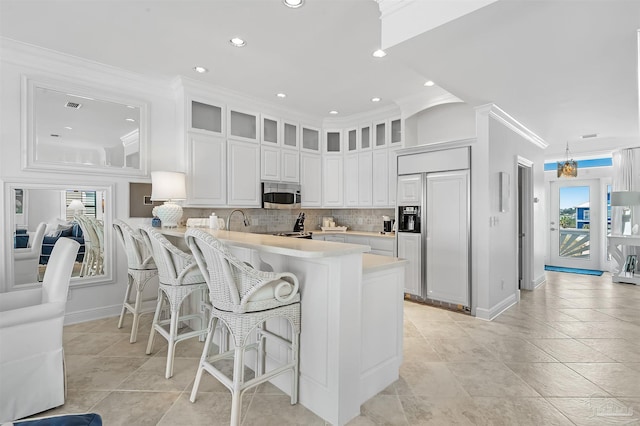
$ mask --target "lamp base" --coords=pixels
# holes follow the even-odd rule
[[[182,218],[183,212],[182,207],[170,201],[166,201],[163,205],[157,206],[153,209],[153,214],[159,218],[161,222],[162,227],[173,228],[178,226],[178,221]]]

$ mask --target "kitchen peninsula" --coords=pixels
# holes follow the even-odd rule
[[[227,244],[239,258],[260,268],[271,267],[275,271],[290,271],[299,278],[302,308],[300,351],[300,371],[299,402],[331,424],[343,425],[360,413],[360,405],[398,379],[402,361],[404,260],[365,253],[369,246],[218,230],[206,230],[212,235]],[[163,228],[161,232],[177,244],[182,243],[186,228]],[[274,378],[273,383],[285,392],[289,393],[290,379],[285,375]],[[278,365],[284,353],[268,351],[267,365]],[[284,323],[281,330],[289,330]]]

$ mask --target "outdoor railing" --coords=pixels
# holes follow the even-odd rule
[[[590,229],[560,228],[559,245],[559,254],[561,257],[584,258],[588,258],[590,251]]]

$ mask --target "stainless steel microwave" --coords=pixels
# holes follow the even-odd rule
[[[298,184],[288,183],[262,182],[262,206],[266,209],[301,209],[301,186]]]

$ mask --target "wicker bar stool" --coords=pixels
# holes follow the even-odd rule
[[[225,245],[206,232],[196,229],[189,229],[185,235],[187,243],[208,285],[211,305],[211,317],[209,323],[209,330],[190,397],[191,402],[195,402],[203,371],[207,371],[232,392],[231,425],[239,425],[242,397],[245,391],[271,379],[277,375],[290,371],[292,375],[291,404],[296,404],[298,396],[299,368],[300,303],[299,284],[295,275],[286,272],[280,273],[258,271],[249,265],[242,262],[230,253]],[[291,356],[287,356],[288,362],[270,371],[265,372],[265,341],[267,337],[289,348]],[[235,348],[209,357],[215,329],[218,320],[224,324],[233,338]],[[273,318],[283,318],[289,321],[292,329],[291,340],[267,330],[265,326],[266,321]],[[244,360],[245,350],[257,350],[257,362],[254,379],[244,380]],[[217,360],[234,358],[233,375],[231,379],[213,365]],[[256,342],[251,342],[249,338],[252,330],[256,330]]]
[[[142,294],[144,289],[150,280],[158,275],[158,270],[155,264],[151,253],[144,241],[141,234],[132,228],[126,223],[117,219],[112,224],[118,239],[124,248],[127,256],[128,268],[128,283],[118,324],[118,328],[122,328],[125,315],[127,311],[133,313],[133,321],[130,338],[130,343],[135,343],[137,339],[138,324],[142,309]],[[135,287],[135,298],[131,301],[131,291]]]
[[[207,333],[205,313],[203,309],[196,313],[180,315],[180,311],[183,303],[190,295],[195,294],[200,297],[198,307],[201,308],[202,297],[207,289],[207,284],[192,256],[176,247],[157,231],[150,227],[141,228],[141,233],[145,241],[152,251],[159,275],[159,287],[158,300],[146,351],[146,354],[151,354],[153,347],[154,339],[156,332],[168,341],[167,363],[165,377],[169,378],[173,376],[173,362],[176,344],[183,340],[195,337],[204,337]],[[200,320],[200,329],[178,333],[180,322],[194,319]],[[160,315],[166,298],[170,307],[170,319],[160,320]],[[169,324],[169,331],[164,327]]]

